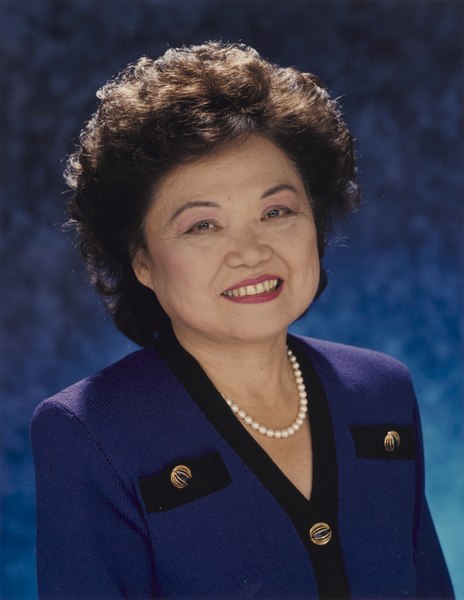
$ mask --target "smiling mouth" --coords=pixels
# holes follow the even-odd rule
[[[223,296],[230,297],[240,297],[253,296],[266,293],[271,292],[279,288],[282,283],[282,279],[271,279],[259,283],[254,285],[250,285],[244,286],[231,290],[227,290],[222,293]]]

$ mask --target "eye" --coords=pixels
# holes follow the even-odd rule
[[[196,223],[190,228],[185,232],[188,233],[199,233],[210,230],[216,229],[218,227],[213,222],[205,220]]]
[[[290,215],[290,214],[294,214],[292,210],[291,210],[287,207],[273,207],[265,212],[264,217],[264,219],[273,219]]]

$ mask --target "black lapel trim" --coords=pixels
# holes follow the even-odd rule
[[[313,486],[311,500],[307,500],[288,479],[233,414],[195,359],[183,349],[172,332],[164,332],[157,342],[157,350],[192,398],[215,428],[274,497],[293,523],[306,549],[312,564],[321,599],[350,598],[338,533],[338,482],[336,454],[332,423],[326,395],[317,373],[306,355],[303,343],[289,334],[287,342],[299,361],[308,392],[309,408],[313,449]],[[328,523],[332,530],[332,538],[327,545],[316,545],[309,539],[309,529],[318,522]]]
[[[386,460],[414,460],[416,452],[415,429],[413,425],[388,424],[376,424],[374,425],[352,425],[350,428],[356,450],[356,454],[360,458]]]
[[[228,485],[231,480],[227,469],[219,453],[215,452],[205,456],[181,458],[165,467],[160,473],[146,476],[140,478],[140,488],[147,512],[159,512],[171,509],[218,491]],[[172,480],[174,473],[181,471],[181,480],[175,485]]]

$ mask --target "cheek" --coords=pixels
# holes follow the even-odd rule
[[[162,247],[152,247],[149,254],[150,274],[155,293],[158,295],[162,290],[168,286],[172,274],[178,272],[178,266],[176,266],[176,256],[165,249]]]
[[[309,299],[311,302],[319,286],[320,274],[320,263],[316,237],[316,233],[308,239],[308,238],[300,245],[301,259],[299,264],[301,280],[303,287],[309,295]]]
[[[185,292],[191,290],[198,278],[194,276],[196,270],[194,257],[190,251],[183,251],[176,248],[168,248],[157,249],[156,253],[151,253],[152,275],[152,280],[155,294],[167,296],[171,294],[178,296],[180,287]]]
[[[306,270],[314,271],[315,270],[319,271],[320,265],[316,231],[315,227],[312,223],[305,232],[303,232],[299,239],[299,248],[302,267]]]

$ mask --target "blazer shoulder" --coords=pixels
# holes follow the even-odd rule
[[[368,349],[312,338],[296,336],[314,366],[324,379],[337,379],[343,382],[344,386],[353,390],[369,388],[378,392],[385,390],[392,392],[396,389],[400,389],[410,392],[412,388],[411,376],[408,368],[400,361],[384,353]]]
[[[370,349],[334,342],[300,336],[296,336],[310,352],[319,354],[335,364],[349,366],[352,368],[362,368],[367,366],[383,372],[390,372],[399,376],[409,377],[409,370],[406,365],[397,359],[385,353]]]
[[[333,414],[344,415],[349,423],[408,423],[414,421],[416,409],[416,398],[409,371],[405,365],[388,355],[376,351],[310,338],[299,337],[297,341],[318,374],[333,409]]]
[[[170,385],[170,381],[173,377],[154,349],[144,349],[135,352],[98,372],[70,386],[41,402],[34,411],[31,421],[32,427],[37,422],[47,421],[54,418],[62,418],[66,415],[76,417],[83,422],[96,418],[103,419],[108,417],[116,410],[122,414],[136,410],[138,404],[155,390],[162,390],[166,385]]]

